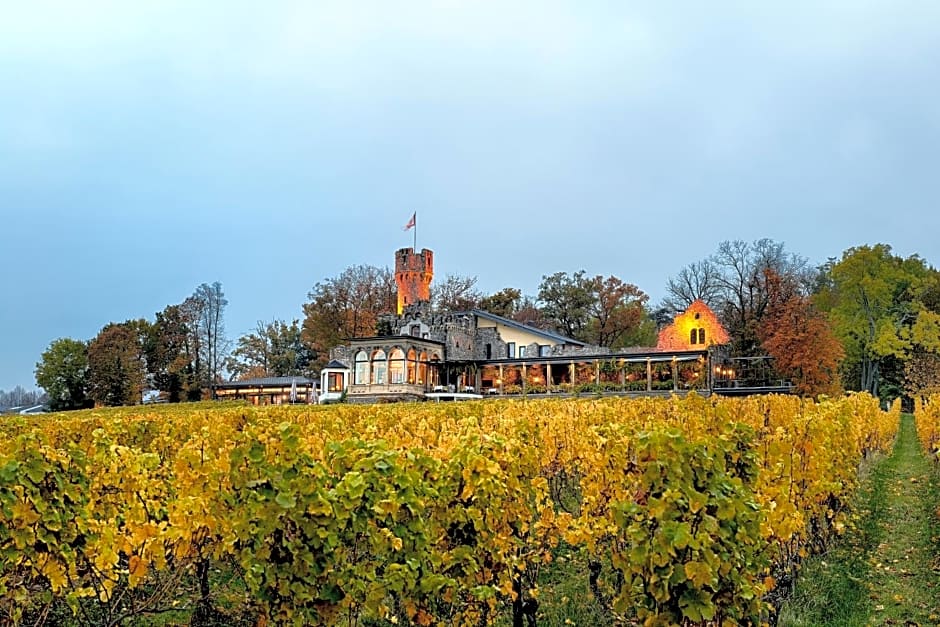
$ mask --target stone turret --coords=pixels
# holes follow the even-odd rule
[[[397,312],[400,316],[407,306],[417,302],[430,302],[430,286],[433,275],[433,251],[424,248],[419,254],[412,248],[404,248],[396,251],[395,268],[395,276],[398,292]]]

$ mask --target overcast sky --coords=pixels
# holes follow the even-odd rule
[[[534,295],[543,275],[562,271],[619,276],[660,300],[668,277],[714,251],[721,240],[769,237],[818,264],[852,246],[883,242],[937,264],[940,229],[940,3],[930,1],[746,2],[434,1],[160,2],[32,1],[5,5],[0,28],[0,260],[4,287],[0,315],[0,389],[35,386],[33,369],[42,352],[56,337],[91,339],[107,322],[146,317],[186,298],[202,282],[220,281],[229,301],[225,325],[234,338],[266,320],[302,318],[301,306],[313,285],[353,264],[393,265],[393,250],[413,243],[402,227],[417,210],[419,246],[435,250],[436,274],[476,275],[484,293],[512,286]]]

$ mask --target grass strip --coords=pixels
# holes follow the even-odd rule
[[[940,501],[940,474],[924,454],[917,439],[912,416],[905,414],[902,418],[898,437],[891,455],[876,461],[861,486],[846,535],[827,552],[807,561],[797,579],[792,597],[781,609],[779,625],[940,625],[940,519],[937,514]]]

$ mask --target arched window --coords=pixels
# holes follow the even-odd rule
[[[360,351],[356,354],[355,361],[355,384],[366,384],[369,380],[369,362],[367,353],[364,351]]]
[[[698,336],[697,329],[693,328],[690,333],[690,344],[694,345],[697,344],[697,338]]]
[[[412,384],[416,384],[418,379],[418,372],[417,355],[415,349],[410,349],[407,354],[407,383]]]
[[[703,328],[699,328],[698,331],[698,343],[704,345],[705,343],[705,329]]]
[[[374,352],[372,356],[371,373],[372,374],[371,383],[377,385],[382,385],[386,383],[387,361],[385,352],[381,349]]]
[[[393,384],[401,384],[405,382],[405,353],[399,348],[394,348],[389,355],[388,366],[389,382]]]

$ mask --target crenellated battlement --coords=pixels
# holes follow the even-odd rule
[[[400,316],[406,306],[419,302],[430,302],[430,286],[433,276],[433,251],[424,248],[419,254],[412,248],[404,248],[396,251],[395,258],[395,278],[398,290],[398,302],[397,309]]]

